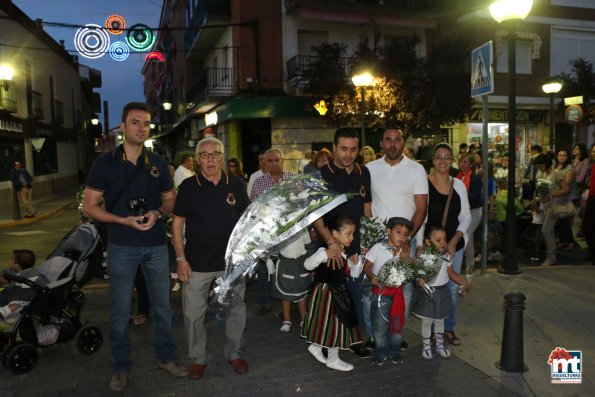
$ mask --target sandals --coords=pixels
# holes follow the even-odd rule
[[[137,314],[134,318],[133,323],[136,325],[141,325],[145,323],[148,317],[148,315],[144,314]]]
[[[449,343],[454,346],[458,346],[461,345],[461,340],[457,338],[455,333],[453,332],[455,331],[445,331],[443,335],[444,335],[444,339]]]

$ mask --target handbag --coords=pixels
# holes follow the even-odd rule
[[[570,217],[575,215],[576,210],[572,201],[568,200],[561,200],[557,198],[553,200],[551,205],[550,210],[556,218],[565,218]]]

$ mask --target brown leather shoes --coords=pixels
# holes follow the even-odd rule
[[[194,363],[190,368],[189,375],[190,379],[199,379],[202,377],[207,366],[203,364]]]
[[[247,373],[249,369],[248,364],[243,358],[239,358],[232,360],[228,361],[230,365],[231,365],[236,373],[241,374]]]

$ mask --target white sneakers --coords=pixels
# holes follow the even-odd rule
[[[324,356],[322,352],[322,347],[317,345],[311,344],[308,348],[308,351],[313,355],[316,360],[323,364],[327,364],[327,360]]]
[[[326,365],[328,368],[346,372],[354,369],[354,366],[351,364],[343,361],[339,359],[338,359],[334,361],[327,361]]]
[[[325,364],[328,368],[344,372],[353,370],[354,366],[351,364],[343,361],[339,359],[338,354],[338,349],[328,349],[330,359],[325,358],[322,352],[322,347],[314,344],[310,344],[308,350],[320,363]]]

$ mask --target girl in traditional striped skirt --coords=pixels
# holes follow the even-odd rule
[[[302,331],[302,335],[310,344],[308,351],[320,362],[324,364],[329,368],[341,371],[350,371],[354,368],[352,364],[340,360],[338,353],[339,349],[348,350],[349,346],[362,341],[357,326],[357,318],[354,304],[347,290],[344,268],[332,269],[326,265],[328,259],[327,250],[323,246],[303,263],[306,270],[316,270],[316,283],[310,303]],[[344,215],[338,214],[330,217],[324,222],[335,240],[332,244],[338,243],[344,248],[352,243],[355,230],[355,221]],[[359,257],[355,255],[348,259],[353,264],[357,263]],[[323,347],[328,348],[328,358],[325,358],[322,352]]]
[[[412,306],[412,313],[421,319],[422,353],[422,358],[432,360],[432,325],[435,333],[435,350],[442,358],[450,358],[450,353],[444,345],[444,319],[449,317],[451,313],[451,299],[448,287],[449,278],[462,286],[465,290],[469,288],[469,282],[467,278],[457,273],[452,267],[452,261],[445,259],[437,275],[431,280],[418,279],[418,284],[421,288],[416,290]],[[433,246],[440,252],[446,253],[447,245],[446,233],[443,227],[426,224],[424,235],[424,245]],[[431,295],[425,292],[423,288],[426,284],[434,289]]]

